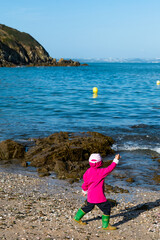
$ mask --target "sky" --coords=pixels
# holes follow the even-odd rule
[[[20,31],[29,33],[31,35],[47,50],[51,57],[60,58],[70,58],[74,59],[83,58],[155,58],[160,58],[160,0],[83,0],[79,1],[73,0],[14,0],[1,1],[0,8],[0,23],[15,28]]]

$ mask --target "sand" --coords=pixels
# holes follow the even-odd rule
[[[32,240],[30,239],[57,240],[69,239],[76,240],[94,240],[98,239],[103,240],[110,239],[119,240],[123,239],[130,240],[160,240],[160,192],[145,189],[135,188],[128,188],[131,193],[125,194],[114,193],[110,194],[106,194],[107,198],[117,200],[118,205],[112,208],[111,219],[111,224],[118,227],[118,229],[114,231],[106,231],[101,228],[101,212],[97,207],[91,212],[87,214],[82,218],[88,223],[84,226],[80,225],[73,220],[74,215],[78,209],[83,203],[85,199],[81,194],[81,183],[75,183],[72,185],[66,182],[50,178],[40,178],[32,176],[27,176],[19,174],[9,173],[0,173],[0,239],[15,240]]]

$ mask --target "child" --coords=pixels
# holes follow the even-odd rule
[[[82,185],[82,193],[84,197],[87,193],[87,204],[83,205],[78,211],[75,217],[74,216],[74,220],[80,224],[86,225],[86,223],[81,221],[81,218],[87,213],[91,211],[94,207],[96,205],[103,211],[102,220],[102,228],[106,230],[116,230],[117,228],[110,225],[109,223],[111,207],[104,194],[104,180],[107,175],[112,172],[118,163],[119,163],[120,155],[116,155],[112,163],[106,168],[100,168],[103,164],[103,162],[100,154],[98,153],[93,153],[89,158],[89,160],[90,168],[84,173],[83,178],[84,182]]]

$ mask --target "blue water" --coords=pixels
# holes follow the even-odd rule
[[[8,139],[23,140],[35,137],[43,137],[53,133],[53,132],[66,131],[76,132],[81,131],[97,131],[113,137],[116,141],[113,147],[116,151],[120,152],[123,157],[122,163],[119,171],[123,170],[123,166],[127,169],[131,168],[130,173],[136,179],[135,184],[146,186],[156,185],[152,178],[159,170],[159,166],[157,161],[153,161],[153,157],[160,157],[160,85],[156,86],[156,81],[160,79],[160,64],[112,63],[91,63],[86,67],[36,67],[0,68],[0,140]],[[93,86],[98,88],[98,96],[94,98],[92,91]],[[152,176],[151,179],[147,178],[148,174]]]

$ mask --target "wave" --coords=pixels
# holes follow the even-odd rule
[[[160,154],[160,146],[152,147],[154,146],[147,146],[143,145],[145,146],[139,145],[132,145],[128,144],[120,145],[115,144],[112,146],[113,150],[118,151],[145,151],[143,150],[147,151],[158,152],[156,153]]]

